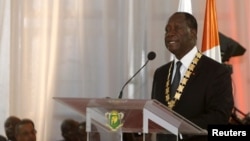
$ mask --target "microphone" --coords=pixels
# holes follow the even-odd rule
[[[145,64],[130,78],[123,86],[121,90],[118,98],[121,99],[123,95],[123,90],[128,83],[143,69],[147,64],[149,61],[155,59],[156,55],[156,53],[152,51],[150,52],[149,52],[147,56],[147,60]]]

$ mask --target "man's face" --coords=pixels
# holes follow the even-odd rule
[[[165,44],[168,50],[174,54],[178,59],[180,59],[189,51],[193,48],[195,44],[194,40],[196,37],[195,31],[190,28],[189,28],[185,19],[185,15],[183,14],[175,14],[171,16],[165,28]]]
[[[77,129],[73,129],[71,130],[70,130],[64,133],[64,136],[65,140],[70,141],[79,141],[79,134]]]
[[[24,124],[19,126],[19,129],[17,134],[16,132],[16,137],[17,141],[36,141],[36,131],[31,123],[27,123],[29,124]]]

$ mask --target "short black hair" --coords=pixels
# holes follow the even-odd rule
[[[63,122],[61,124],[61,132],[63,133],[64,132],[68,132],[73,129],[77,129],[79,125],[79,122],[73,119],[67,119],[63,120]]]
[[[191,14],[187,12],[177,12],[174,14],[184,14],[185,18],[187,22],[188,27],[192,28],[190,29],[196,29],[194,30],[198,31],[198,26],[196,18]]]

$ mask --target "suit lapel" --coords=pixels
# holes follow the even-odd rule
[[[184,91],[183,93],[185,94],[185,91],[185,90],[189,88],[190,84],[194,83],[192,82],[196,80],[196,77],[197,79],[202,72],[202,67],[203,57],[205,56],[202,56],[196,66],[194,70],[190,76],[189,81],[188,81],[186,86],[183,91]]]

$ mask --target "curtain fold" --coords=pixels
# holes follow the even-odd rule
[[[10,1],[5,0],[1,0],[0,3],[0,96],[1,100],[0,105],[0,117],[1,115],[0,123],[0,127],[4,127],[4,121],[10,113],[9,111],[10,107],[9,89],[10,87],[9,83],[10,79],[9,78],[10,70],[9,66],[10,62],[10,37]],[[5,132],[3,128],[0,128],[0,134]]]

